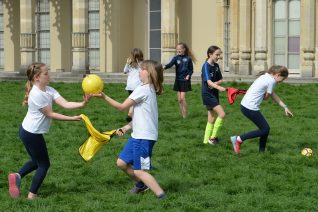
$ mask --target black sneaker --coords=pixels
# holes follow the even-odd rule
[[[209,138],[208,141],[209,144],[214,145],[218,144],[219,142],[218,138]]]
[[[135,187],[130,190],[131,193],[135,193],[135,194],[144,192],[150,189],[145,185],[144,186],[140,188],[136,186],[133,186]]]
[[[131,122],[132,121],[132,117],[128,116],[127,115],[126,120],[127,122]]]

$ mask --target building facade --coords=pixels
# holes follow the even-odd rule
[[[267,68],[273,64],[286,65],[289,69],[292,76],[301,77],[318,78],[318,0],[0,0],[0,72],[20,71],[24,72],[27,65],[36,61],[46,63],[49,67],[51,72],[66,72],[81,73],[90,70],[105,72],[121,72],[132,48],[137,47],[143,50],[145,57],[159,61],[166,65],[175,53],[175,47],[178,42],[186,42],[198,60],[193,69],[200,73],[202,65],[206,58],[206,50],[211,45],[218,45],[223,50],[223,58],[220,63],[225,73],[243,75],[253,75]]]

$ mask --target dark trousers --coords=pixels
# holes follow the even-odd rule
[[[270,131],[270,127],[267,122],[266,120],[260,111],[256,111],[250,110],[241,105],[241,112],[256,125],[259,129],[257,130],[251,131],[247,133],[240,135],[242,141],[253,138],[260,137],[259,147],[259,151],[262,152],[266,151],[265,150],[267,139]]]
[[[29,173],[35,170],[36,170],[36,172],[32,180],[31,189],[30,187],[30,192],[37,194],[37,192],[43,181],[46,175],[49,168],[50,164],[48,153],[46,145],[44,138],[42,134],[34,134],[27,131],[23,129],[22,125],[19,130],[19,135],[27,151],[31,158],[31,160],[25,163],[22,167],[19,172],[22,178]]]

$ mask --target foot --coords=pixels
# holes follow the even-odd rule
[[[34,200],[38,198],[37,194],[36,194],[29,192],[27,199],[30,200]]]
[[[9,188],[9,192],[11,197],[14,198],[18,198],[20,195],[20,190],[21,178],[19,174],[17,173],[10,173],[8,176]]]
[[[140,188],[136,186],[133,186],[135,187],[131,189],[130,192],[136,194],[144,192],[150,189],[145,185],[144,186]]]
[[[231,142],[234,150],[236,154],[240,154],[240,148],[241,142],[240,142],[237,140],[237,136],[231,136],[230,139]]]
[[[212,138],[208,139],[208,143],[212,145],[215,145],[219,143],[219,141],[217,137],[216,138]]]
[[[132,121],[132,117],[128,115],[127,114],[126,120],[127,122],[131,122]]]

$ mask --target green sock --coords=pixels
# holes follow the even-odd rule
[[[206,128],[205,130],[205,134],[203,143],[206,144],[208,143],[208,140],[213,130],[213,126],[215,126],[211,123],[207,122]]]
[[[214,125],[213,131],[211,137],[212,138],[217,138],[218,136],[219,131],[223,125],[224,121],[224,120],[218,117],[215,122]]]

